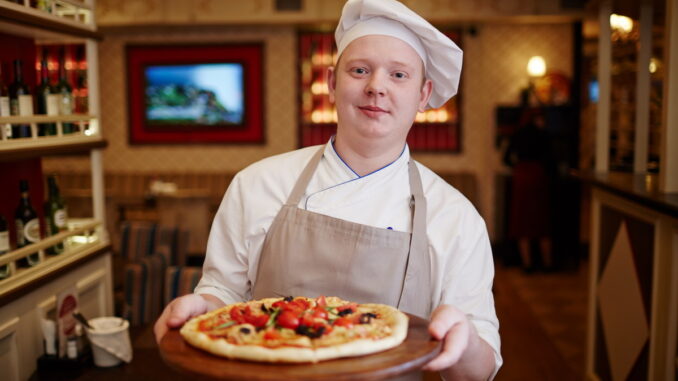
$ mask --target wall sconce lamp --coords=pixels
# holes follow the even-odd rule
[[[530,77],[540,77],[544,75],[546,71],[546,64],[542,56],[534,56],[529,59],[527,66],[527,72]]]
[[[630,33],[633,28],[633,20],[629,17],[616,14],[610,14],[610,25],[613,30],[626,34]]]
[[[649,67],[649,71],[651,74],[655,74],[661,67],[661,61],[658,59],[654,57],[653,56],[650,60]]]
[[[637,41],[639,37],[638,35],[638,31],[633,32],[634,26],[634,20],[626,16],[615,14],[611,14],[610,17],[611,37],[613,42],[621,42],[623,43],[628,42]]]
[[[534,56],[529,59],[527,66],[527,71],[529,78],[528,86],[521,91],[521,104],[525,107],[529,106],[530,102],[530,96],[533,95],[537,102],[541,103],[539,99],[535,93],[535,86],[534,81],[535,79],[543,76],[546,72],[546,64],[544,59],[540,56]]]

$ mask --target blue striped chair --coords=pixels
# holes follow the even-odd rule
[[[167,268],[164,255],[153,255],[143,258],[136,262],[129,263],[125,266],[124,281],[125,286],[124,295],[125,302],[123,312],[123,317],[128,320],[132,326],[136,326],[153,322],[159,316],[162,306],[162,295],[164,283],[164,275]]]
[[[169,268],[183,269],[186,262],[189,232],[176,227],[164,226],[149,222],[124,222],[121,227],[121,243],[120,254],[124,262],[123,279],[123,316],[134,326],[151,323],[158,317],[164,305],[164,300],[167,296],[165,279]],[[177,270],[177,292],[186,288],[180,280],[182,279],[181,271]]]
[[[192,293],[200,279],[202,275],[202,270],[200,267],[192,266],[171,266],[166,269],[164,303],[165,305],[177,297]]]
[[[135,222],[123,222],[121,229],[121,239],[120,254],[123,260],[127,262],[133,262],[138,261],[145,257],[150,255],[154,252],[157,224],[149,222],[133,221]]]

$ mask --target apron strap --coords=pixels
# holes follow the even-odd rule
[[[285,205],[297,206],[304,194],[310,180],[319,164],[325,150],[325,146],[321,145],[317,151],[310,160],[302,172],[297,181]]]
[[[411,195],[411,204],[413,208],[413,222],[410,246],[401,295],[398,304],[398,308],[410,313],[427,318],[430,313],[431,307],[430,293],[432,289],[430,275],[431,262],[428,250],[428,242],[426,230],[426,223],[427,207],[420,175],[415,162],[411,159],[408,163],[408,167]]]

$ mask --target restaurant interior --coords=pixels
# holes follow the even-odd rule
[[[36,102],[31,112],[0,106],[0,240],[0,291],[0,378],[7,380],[166,380],[201,379],[164,360],[153,335],[153,324],[171,299],[191,292],[199,280],[212,220],[233,177],[242,169],[266,157],[327,142],[336,131],[337,114],[329,98],[326,71],[337,60],[333,33],[346,0],[0,0],[0,97],[10,103],[32,95]],[[441,107],[418,113],[407,140],[412,156],[462,193],[484,218],[493,250],[495,273],[493,289],[504,363],[495,380],[678,380],[678,107],[678,51],[678,0],[400,0],[453,40],[464,51],[459,93]],[[87,332],[71,318],[73,310],[88,318],[117,316],[128,324],[130,360],[103,367]],[[538,198],[521,202],[521,148],[531,153],[543,171]],[[27,229],[31,207],[37,238],[23,243],[17,224]],[[57,327],[56,355],[48,353],[47,322]],[[539,134],[521,146],[518,138],[532,126]],[[49,96],[60,97],[61,106],[49,107]],[[425,380],[441,379],[434,373],[424,373]],[[68,323],[75,327],[69,335],[61,331]],[[68,210],[60,223],[55,210]]]

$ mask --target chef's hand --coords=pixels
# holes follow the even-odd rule
[[[472,379],[487,380],[494,370],[495,363],[492,349],[478,334],[474,326],[470,321],[465,313],[450,305],[441,305],[433,312],[429,326],[429,332],[435,339],[443,341],[443,347],[441,352],[422,369],[426,371],[441,371],[447,374],[450,379]]]
[[[162,338],[170,328],[177,328],[181,326],[188,320],[193,317],[224,305],[219,299],[211,295],[189,294],[175,299],[168,304],[154,325],[154,331],[156,342],[159,344]]]

